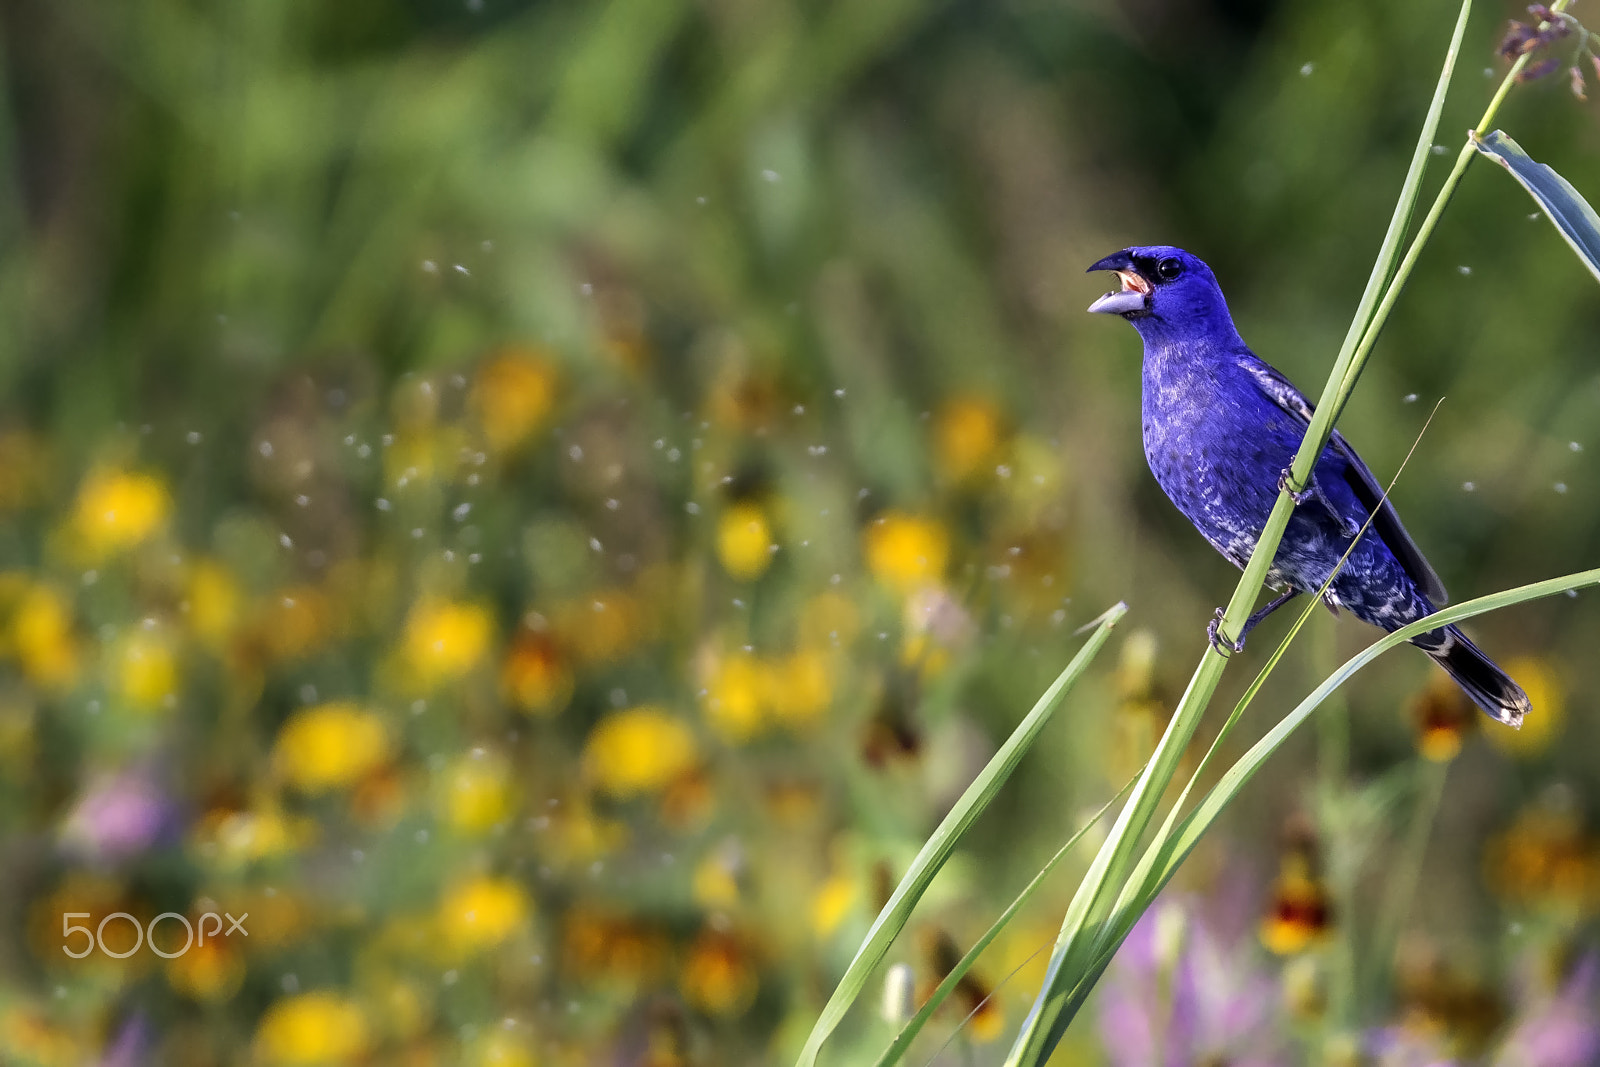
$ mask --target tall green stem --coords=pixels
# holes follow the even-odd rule
[[[1388,885],[1363,970],[1367,977],[1360,986],[1369,999],[1387,987],[1398,939],[1413,902],[1429,840],[1442,799],[1449,763],[1437,762],[1417,756],[1417,795],[1403,846],[1399,854],[1393,876]]]

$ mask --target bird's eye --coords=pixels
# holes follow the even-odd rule
[[[1170,281],[1180,276],[1183,271],[1183,263],[1178,257],[1169,257],[1160,261],[1157,265],[1156,272],[1161,281]]]

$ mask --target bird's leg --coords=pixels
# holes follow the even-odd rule
[[[1286,468],[1281,471],[1278,486],[1279,491],[1288,493],[1297,507],[1313,500],[1319,501],[1339,525],[1345,536],[1354,537],[1360,532],[1360,525],[1340,513],[1322,493],[1313,477],[1304,490],[1295,492],[1289,488],[1291,470]]]
[[[1213,619],[1208,623],[1207,633],[1211,643],[1219,652],[1226,656],[1231,652],[1240,652],[1244,650],[1246,637],[1252,629],[1272,613],[1298,595],[1298,590],[1291,589],[1271,601],[1261,609],[1249,616],[1237,637],[1231,641],[1224,639],[1219,628],[1225,616],[1225,609],[1218,608]]]
[[[1228,642],[1221,637],[1220,626],[1226,616],[1224,607],[1218,607],[1214,616],[1207,624],[1207,633],[1211,646],[1226,659],[1234,652],[1242,651],[1243,646],[1242,642]]]
[[[1288,489],[1292,473],[1290,468],[1284,468],[1280,473],[1280,477],[1277,486],[1280,492],[1287,492],[1296,506],[1302,505],[1313,498],[1316,494],[1314,483],[1308,483],[1305,489],[1299,492]]]

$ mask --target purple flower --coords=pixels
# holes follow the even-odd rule
[[[1458,1067],[1458,1062],[1445,1053],[1441,1039],[1431,1031],[1396,1025],[1371,1033],[1368,1050],[1378,1067]]]
[[[97,1067],[139,1067],[146,1062],[146,1053],[150,1045],[150,1028],[142,1013],[136,1012],[123,1023],[116,1036],[105,1049]]]
[[[125,771],[93,780],[65,822],[62,831],[63,844],[70,851],[94,861],[115,862],[138,854],[152,846],[163,833],[173,825],[175,812],[172,803],[147,774],[135,771]]]
[[[1535,999],[1521,1011],[1495,1062],[1502,1067],[1589,1067],[1600,1060],[1600,1006],[1596,1000],[1597,983],[1600,979],[1600,957],[1590,953],[1579,963],[1563,988],[1551,995]]]
[[[1226,1061],[1232,1067],[1261,1067],[1284,1062],[1283,1040],[1276,1025],[1280,998],[1276,982],[1258,967],[1254,945],[1245,937],[1224,941],[1185,900],[1161,900],[1138,921],[1110,968],[1100,1000],[1100,1033],[1114,1067],[1181,1067]]]

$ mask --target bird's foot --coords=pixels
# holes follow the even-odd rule
[[[1314,489],[1308,484],[1305,489],[1297,492],[1290,489],[1291,469],[1285,468],[1281,471],[1277,486],[1280,492],[1287,492],[1296,506],[1304,504],[1314,496]]]
[[[1220,628],[1225,616],[1225,609],[1220,607],[1216,611],[1214,617],[1207,625],[1207,635],[1212,647],[1226,658],[1237,652],[1242,652],[1245,646],[1242,634],[1240,639],[1231,641],[1225,638]]]

